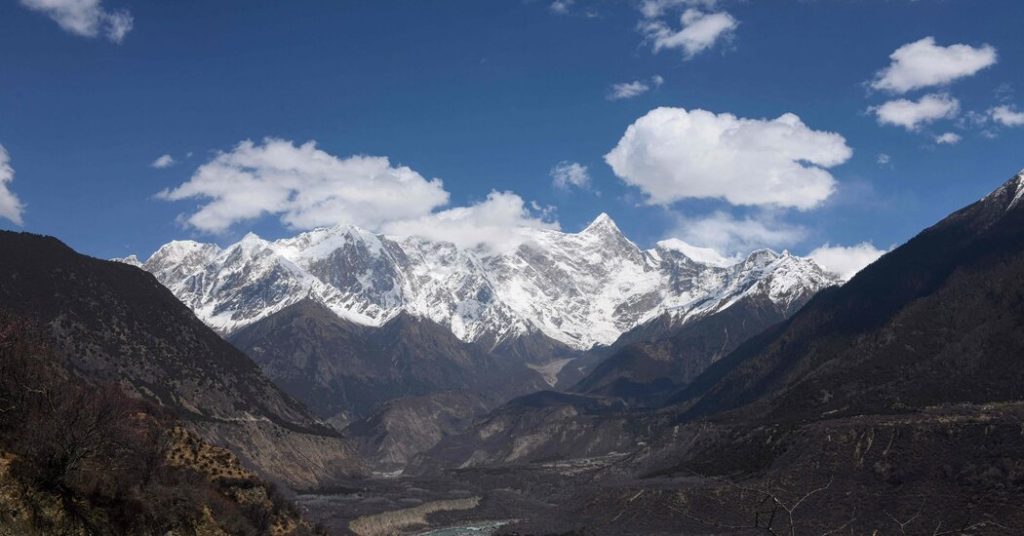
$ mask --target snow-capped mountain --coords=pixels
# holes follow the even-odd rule
[[[272,242],[251,234],[227,248],[191,241],[174,241],[163,246],[142,264],[210,326],[227,335],[305,298],[313,298],[344,319],[363,325],[379,326],[403,311],[445,325],[461,340],[495,345],[538,332],[577,350],[613,343],[623,332],[664,314],[682,323],[722,310],[746,296],[763,295],[783,308],[839,281],[811,260],[761,249],[741,261],[725,259],[713,252],[674,240],[660,242],[654,249],[643,250],[625,237],[609,216],[602,214],[579,234],[537,229],[513,253],[497,254],[414,237],[399,239],[348,226],[322,228]],[[123,262],[139,263],[133,256]]]

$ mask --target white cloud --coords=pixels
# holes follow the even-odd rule
[[[788,113],[772,120],[739,118],[731,114],[663,107],[652,110],[629,126],[615,148],[604,157],[617,176],[627,183],[638,187],[645,193],[649,204],[667,204],[686,198],[722,198],[734,205],[765,205],[806,209],[816,207],[835,190],[835,180],[826,169],[840,164],[851,158],[852,152],[840,134],[811,130],[796,115]]]
[[[925,95],[917,101],[902,99],[893,100],[876,107],[868,108],[875,114],[879,124],[900,126],[910,131],[917,131],[922,125],[941,119],[954,118],[959,112],[960,108],[959,101],[947,94],[939,93]]]
[[[559,229],[559,223],[545,220],[543,210],[539,214],[528,208],[519,196],[511,192],[492,191],[484,201],[469,206],[457,207],[413,218],[386,222],[380,229],[387,234],[399,236],[416,236],[436,241],[446,241],[465,248],[482,247],[494,252],[507,253],[530,239],[533,229]]]
[[[657,246],[664,249],[677,251],[693,260],[704,263],[722,267],[731,266],[740,260],[739,257],[726,257],[713,248],[695,246],[677,238],[670,238],[657,242]]]
[[[633,98],[647,92],[653,88],[659,87],[664,83],[664,79],[659,75],[651,76],[650,83],[639,80],[629,82],[613,84],[607,98],[610,100],[620,100]]]
[[[200,205],[194,213],[183,217],[185,223],[201,231],[216,233],[225,231],[235,224],[267,215],[276,215],[287,227],[304,229],[322,225],[349,223],[372,229],[378,228],[384,223],[399,219],[420,217],[447,203],[449,196],[439,179],[428,180],[408,167],[391,165],[387,157],[357,156],[339,158],[318,149],[313,141],[297,146],[287,140],[269,138],[260,143],[243,141],[230,151],[219,154],[209,162],[199,167],[189,180],[175,188],[162,191],[157,197],[167,200],[198,199]]]
[[[864,242],[851,246],[833,246],[827,243],[811,251],[808,256],[824,268],[836,274],[845,281],[850,279],[863,268],[872,263],[888,251],[877,248],[869,242]]]
[[[960,135],[953,132],[947,132],[935,137],[935,142],[939,144],[945,144],[952,145],[958,143],[962,139]]]
[[[608,96],[608,100],[618,100],[634,98],[650,90],[650,86],[641,81],[634,81],[630,82],[613,84],[610,92]]]
[[[945,47],[936,45],[933,37],[926,37],[918,41],[901,46],[890,55],[891,64],[877,73],[871,84],[872,88],[898,93],[902,93],[921,88],[947,84],[961,78],[973,75],[979,71],[996,63],[997,59],[996,49],[987,44],[977,47],[961,44],[956,44]]]
[[[643,16],[648,19],[657,18],[663,15],[668,10],[682,6],[695,6],[707,8],[712,8],[717,4],[717,0],[643,0],[640,4],[639,8]]]
[[[133,17],[126,11],[109,11],[104,9],[101,4],[101,0],[21,0],[22,5],[28,8],[45,14],[58,23],[61,28],[70,33],[86,37],[96,37],[102,34],[109,40],[115,43],[120,43],[133,26]]]
[[[175,159],[169,154],[164,154],[156,159],[151,163],[151,167],[159,169],[170,167],[176,163]]]
[[[575,162],[563,161],[557,164],[550,172],[554,186],[560,189],[567,190],[573,187],[581,188],[585,189],[589,187],[591,180],[587,167]]]
[[[156,197],[170,201],[198,199],[197,210],[180,218],[184,223],[203,232],[218,233],[226,231],[234,225],[268,215],[278,217],[285,226],[296,230],[338,224],[352,224],[374,231],[400,236],[419,236],[451,242],[463,247],[481,247],[505,252],[526,240],[534,228],[559,229],[559,223],[547,220],[553,215],[550,209],[534,204],[532,209],[516,194],[509,192],[491,192],[486,199],[473,205],[438,210],[448,203],[449,195],[439,179],[428,180],[408,167],[392,165],[386,157],[356,156],[340,158],[321,150],[311,141],[298,146],[287,140],[269,138],[260,143],[244,141],[199,167],[189,180],[175,188],[159,192]]]
[[[993,121],[1008,127],[1024,126],[1024,112],[1017,111],[1014,107],[1007,105],[1000,105],[989,110],[989,114]]]
[[[879,153],[876,160],[877,164],[882,165],[888,165],[891,161],[891,156],[885,153]]]
[[[555,0],[550,4],[549,9],[553,12],[560,14],[565,14],[569,13],[570,9],[575,2],[575,0]]]
[[[746,254],[755,249],[762,248],[785,248],[798,243],[806,237],[807,231],[802,227],[778,222],[771,214],[736,218],[722,210],[701,218],[679,217],[675,228],[668,236],[677,237],[689,244],[712,249],[724,257],[733,257]]]
[[[16,195],[10,191],[8,184],[14,180],[14,170],[10,163],[10,158],[8,153],[4,147],[0,144],[0,217],[5,218],[18,225],[23,225],[22,213],[24,209],[23,205]]]
[[[680,26],[677,30],[662,20],[648,19],[640,23],[640,28],[652,45],[654,53],[666,49],[675,49],[682,50],[685,58],[689,59],[713,46],[721,39],[730,37],[740,23],[728,12],[706,12],[696,8],[687,8],[680,17]]]

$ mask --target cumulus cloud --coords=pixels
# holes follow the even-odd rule
[[[690,59],[702,52],[711,48],[720,40],[731,36],[740,23],[728,12],[706,12],[698,8],[691,7],[685,10],[679,18],[680,27],[676,28],[660,19],[649,19],[641,22],[640,28],[652,45],[654,52],[669,49],[682,50],[685,59]]]
[[[961,44],[956,44],[945,47],[936,45],[934,37],[926,37],[918,41],[901,46],[890,55],[891,64],[877,73],[871,84],[872,88],[898,93],[904,93],[915,89],[948,84],[958,79],[973,75],[979,71],[996,63],[997,53],[995,48],[987,44],[977,47]]]
[[[962,139],[960,135],[953,132],[947,132],[935,137],[935,142],[939,144],[943,144],[952,145],[958,143]]]
[[[160,169],[168,168],[176,163],[175,159],[169,154],[164,154],[156,159],[151,163],[151,167],[155,168]]]
[[[838,276],[845,281],[850,279],[863,268],[872,263],[888,251],[877,248],[869,242],[864,242],[851,246],[833,246],[827,243],[811,251],[808,256],[821,266]]]
[[[807,231],[802,227],[780,222],[770,214],[737,218],[724,211],[717,211],[708,216],[699,218],[679,217],[676,225],[670,236],[677,237],[690,244],[713,249],[724,257],[735,257],[759,248],[785,248],[798,243],[806,237]]]
[[[882,165],[888,165],[891,161],[891,156],[886,153],[878,153],[876,160],[877,164]]]
[[[511,192],[492,191],[484,201],[467,206],[452,208],[414,218],[388,222],[381,226],[382,232],[401,237],[416,236],[436,241],[446,241],[465,248],[485,248],[492,252],[505,253],[512,251],[521,244],[529,240],[534,229],[560,229],[558,222],[544,220],[544,213],[527,207],[522,198]]]
[[[20,200],[9,188],[9,183],[13,182],[14,178],[14,170],[10,163],[10,158],[8,153],[4,147],[0,144],[0,217],[5,218],[18,225],[23,225],[22,215],[24,207]]]
[[[993,121],[1008,127],[1024,126],[1024,112],[1017,111],[1014,107],[1007,105],[1000,105],[989,110],[989,115]]]
[[[383,223],[399,219],[420,217],[447,203],[449,196],[439,179],[428,180],[406,166],[392,166],[386,157],[362,156],[339,158],[318,149],[313,141],[298,146],[287,140],[269,138],[260,143],[243,141],[230,151],[221,153],[199,168],[187,182],[157,194],[159,198],[172,201],[191,199],[199,200],[197,211],[183,217],[184,223],[201,231],[215,233],[224,232],[234,224],[268,215],[276,215],[287,227],[304,229],[322,225],[349,223],[372,229],[379,228]]]
[[[762,205],[808,209],[818,205],[831,195],[835,188],[835,180],[826,169],[843,163],[851,157],[852,151],[840,134],[809,129],[795,114],[787,113],[775,119],[745,119],[726,113],[718,114],[707,111],[665,107],[652,110],[629,126],[617,145],[603,157],[620,179],[643,190],[649,204],[668,204],[687,198],[721,198],[735,205]]]
[[[353,224],[372,231],[399,236],[417,236],[452,242],[463,247],[479,247],[502,252],[513,249],[529,237],[532,229],[559,229],[550,209],[534,204],[528,205],[516,194],[509,192],[491,192],[483,201],[468,206],[445,208],[450,196],[439,179],[428,180],[409,167],[392,165],[388,158],[360,155],[340,158],[319,149],[313,141],[299,145],[287,140],[268,138],[259,143],[244,141],[199,167],[189,180],[178,186],[158,193],[156,197],[170,201],[197,199],[196,210],[179,218],[184,224],[203,232],[222,233],[235,225],[266,216],[275,216],[288,228],[303,229],[336,224]]]
[[[574,187],[584,189],[589,187],[591,180],[587,167],[575,162],[563,161],[557,164],[550,172],[554,186],[560,189],[568,190]]]
[[[21,0],[22,5],[32,10],[46,14],[67,32],[84,37],[96,37],[102,34],[113,43],[120,43],[133,26],[133,19],[129,12],[123,10],[111,11],[104,9],[100,0]]]
[[[911,131],[916,131],[923,125],[934,121],[956,117],[960,109],[959,101],[947,94],[939,93],[925,95],[916,101],[905,99],[900,99],[889,101],[879,106],[868,109],[875,114],[879,124],[899,126]]]

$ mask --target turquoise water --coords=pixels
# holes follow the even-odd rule
[[[483,521],[479,522],[458,526],[432,530],[427,532],[421,533],[417,536],[487,536],[492,534],[500,527],[509,523],[511,521]]]

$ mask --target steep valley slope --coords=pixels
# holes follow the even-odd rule
[[[365,467],[349,443],[316,419],[300,403],[284,393],[262,374],[258,366],[202,323],[153,276],[134,267],[80,255],[52,237],[0,231],[0,302],[6,310],[44,327],[57,354],[68,360],[73,370],[84,378],[117,382],[136,395],[172,410],[194,431],[213,444],[229,447],[246,463],[270,477],[300,488],[319,485],[365,472]]]

